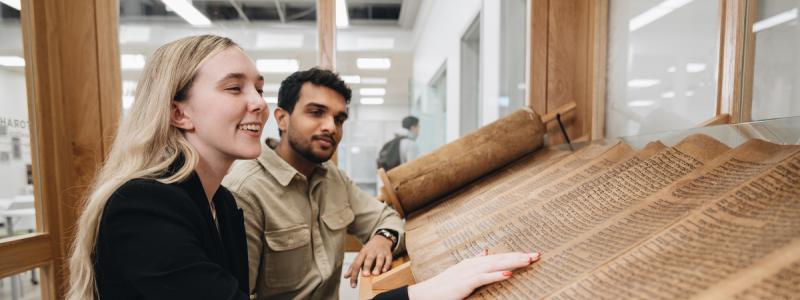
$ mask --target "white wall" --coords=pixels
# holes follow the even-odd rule
[[[496,120],[499,116],[498,107],[500,92],[501,43],[500,39],[501,21],[501,0],[438,0],[423,2],[414,29],[414,38],[416,42],[412,75],[415,99],[424,93],[425,86],[429,85],[434,76],[443,64],[446,64],[447,79],[446,132],[446,141],[452,141],[460,136],[460,83],[460,55],[461,39],[465,32],[476,17],[480,16],[480,46],[481,66],[479,118],[479,124],[484,125]]]
[[[4,123],[11,121],[11,126],[5,126],[6,133],[0,136],[0,152],[7,152],[9,156],[9,161],[0,161],[0,198],[9,198],[21,194],[27,193],[27,176],[26,165],[31,163],[31,154],[29,133],[27,100],[24,74],[21,68],[14,68],[0,67],[0,90],[2,94],[0,98],[0,117]],[[13,158],[11,137],[19,137],[21,145],[21,157],[17,159]]]

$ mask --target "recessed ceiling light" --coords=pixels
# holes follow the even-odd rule
[[[676,93],[672,91],[670,91],[661,94],[661,97],[666,99],[673,98],[676,96]]]
[[[706,69],[706,64],[702,63],[688,63],[686,66],[686,71],[689,73],[695,73],[703,71]]]
[[[660,83],[660,80],[656,79],[633,79],[628,82],[628,87],[637,87],[635,88],[642,87],[648,87],[656,85]]]
[[[793,9],[789,10],[770,17],[760,21],[754,23],[752,28],[752,32],[757,32],[766,29],[797,19],[798,15],[798,7]]]
[[[166,6],[177,14],[189,23],[194,26],[200,27],[211,26],[211,21],[191,4],[191,1],[181,0],[161,0]]]
[[[121,69],[126,70],[139,70],[144,68],[145,63],[145,59],[144,55],[138,54],[122,54],[120,62],[121,66]]]
[[[357,84],[361,83],[361,77],[357,75],[342,75],[340,76],[342,80],[349,84]]]
[[[293,59],[258,59],[256,62],[257,68],[260,72],[269,73],[290,73],[295,72],[299,70],[299,64],[297,60]]]
[[[693,1],[694,0],[666,0],[630,19],[629,24],[629,31],[632,32],[637,30],[655,21],[677,9]]]
[[[677,71],[677,67],[673,66],[669,67],[667,70],[667,72],[672,73],[676,72]]]
[[[385,78],[381,77],[365,77],[361,78],[361,83],[364,84],[385,84],[389,81]]]
[[[631,107],[643,107],[652,106],[656,102],[652,100],[636,100],[628,103],[628,106]]]
[[[360,99],[360,103],[366,105],[379,105],[384,103],[384,98],[380,97],[364,97]]]
[[[25,66],[25,61],[22,57],[16,56],[0,56],[0,65],[10,67],[21,67]]]
[[[360,69],[389,69],[391,66],[391,60],[388,58],[357,58],[357,67]]]
[[[386,93],[386,89],[384,88],[362,88],[358,91],[361,96],[384,96]]]

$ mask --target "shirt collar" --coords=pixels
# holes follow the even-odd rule
[[[298,172],[295,168],[278,155],[274,149],[278,146],[279,140],[272,138],[267,138],[266,145],[258,159],[259,163],[263,165],[266,170],[276,179],[279,184],[285,187],[290,183],[292,179],[296,177],[302,178],[306,177],[302,173]],[[315,175],[327,177],[330,161],[329,161],[322,164],[315,169]]]

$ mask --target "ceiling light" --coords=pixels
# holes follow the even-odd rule
[[[360,69],[389,69],[391,66],[391,60],[388,58],[357,58],[357,67]]]
[[[196,8],[192,5],[190,1],[182,0],[161,0],[166,6],[177,14],[189,23],[194,26],[211,26],[211,21]]]
[[[342,75],[341,78],[345,83],[352,84],[357,84],[361,83],[361,77],[357,75]]]
[[[336,14],[335,19],[337,28],[340,28],[349,26],[349,19],[348,12],[345,0],[336,0],[335,6]]]
[[[299,64],[297,60],[293,59],[258,59],[256,62],[257,68],[260,72],[269,73],[290,73],[295,72],[299,70]]]
[[[264,98],[266,102],[266,103],[271,104],[277,104],[278,102],[278,98],[275,96],[265,96]]]
[[[0,0],[0,2],[1,2],[17,10],[21,10],[21,5],[20,0]]]
[[[656,85],[660,83],[660,80],[656,79],[633,79],[628,82],[628,87],[632,87],[636,88],[643,87],[648,87]]]
[[[280,84],[265,84],[263,87],[263,91],[266,92],[275,92],[275,93],[279,92],[280,86]]]
[[[629,31],[632,32],[637,30],[655,21],[677,9],[693,1],[694,0],[667,0],[662,2],[642,13],[630,19],[629,24]]]
[[[661,97],[666,99],[673,98],[676,96],[675,92],[671,91],[670,92],[666,92],[661,94]]]
[[[672,73],[676,72],[677,71],[677,67],[673,66],[669,67],[667,70],[667,72]]]
[[[386,78],[382,77],[363,77],[365,78],[361,78],[361,83],[364,84],[387,84],[388,80]]]
[[[126,70],[139,70],[144,68],[145,63],[145,59],[144,55],[138,54],[121,54],[121,69]]]
[[[685,94],[687,97],[690,97],[694,95],[694,91],[690,90],[688,91],[686,91]]]
[[[643,107],[652,106],[656,102],[652,100],[636,100],[628,103],[628,106],[631,107]]]
[[[384,88],[360,88],[359,92],[361,96],[384,96],[386,93],[386,89]]]
[[[686,71],[689,73],[695,73],[703,71],[706,69],[706,64],[702,63],[688,63],[686,66]]]
[[[10,67],[21,67],[25,66],[25,61],[22,57],[16,56],[0,56],[0,65]]]
[[[353,154],[357,154],[361,152],[361,151],[360,147],[356,146],[352,146],[354,147],[351,147],[351,151]]]
[[[379,105],[384,103],[384,98],[380,97],[365,97],[360,99],[360,103],[364,105]]]
[[[760,21],[754,23],[752,28],[752,32],[756,32],[776,26],[795,19],[798,17],[798,8],[795,8],[781,13]]]

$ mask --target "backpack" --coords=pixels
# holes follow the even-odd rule
[[[401,164],[400,151],[400,145],[402,140],[408,138],[407,136],[398,136],[384,144],[380,151],[378,156],[377,163],[378,168],[382,168],[386,171],[396,167]]]

